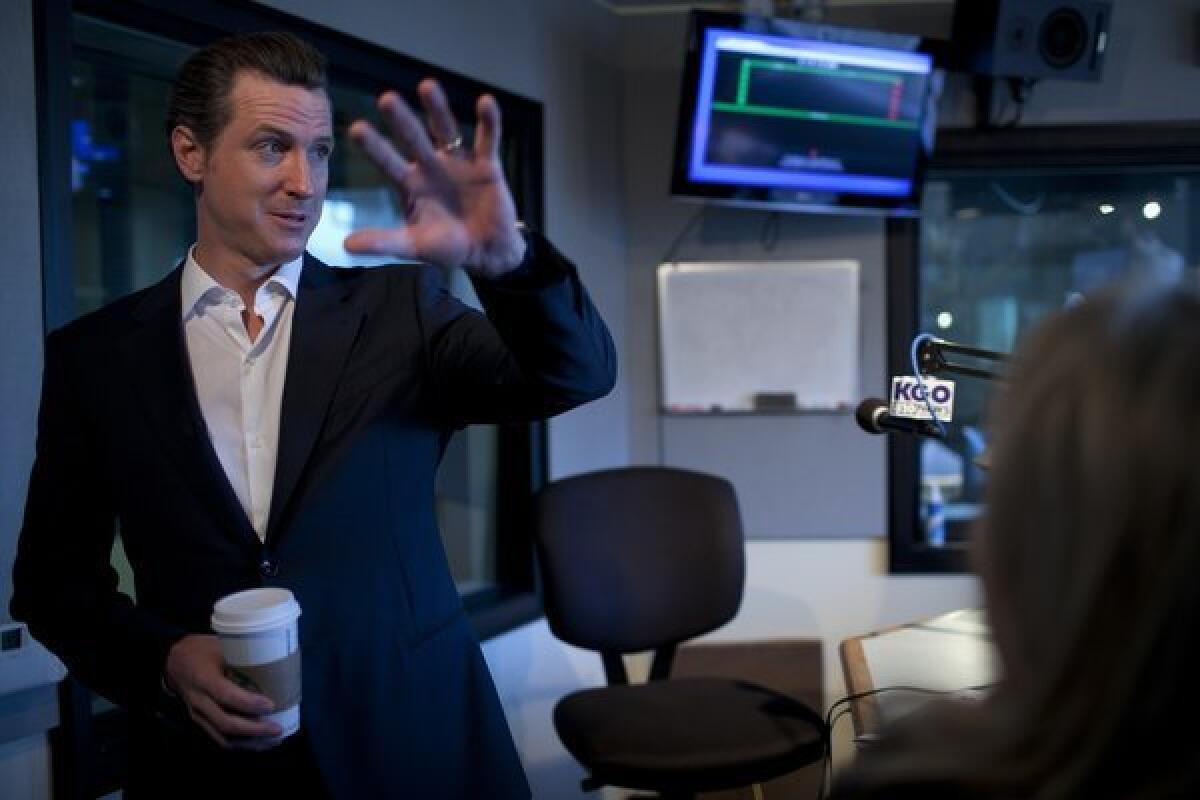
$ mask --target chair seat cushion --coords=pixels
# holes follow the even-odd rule
[[[656,681],[645,684],[613,686],[584,690],[565,697],[554,709],[554,723],[561,740],[574,757],[601,782],[633,788],[703,791],[736,787],[764,781],[818,760],[824,753],[823,719],[809,707],[785,695],[757,685],[736,680],[699,678]]]

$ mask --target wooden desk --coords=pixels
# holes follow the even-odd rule
[[[903,686],[942,691],[968,690],[993,683],[998,675],[995,653],[982,610],[972,609],[958,611],[845,640],[839,647],[848,695],[882,688]],[[882,725],[908,713],[930,698],[921,692],[886,692],[858,699],[850,704],[856,736],[860,738],[876,735]]]

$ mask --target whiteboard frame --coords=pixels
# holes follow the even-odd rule
[[[660,264],[656,269],[658,352],[658,405],[661,415],[757,415],[846,413],[856,403],[860,392],[862,264],[856,259],[825,259],[819,260],[668,262]],[[678,381],[673,381],[672,366],[673,338],[678,338],[675,310],[671,305],[667,290],[671,279],[681,274],[727,274],[765,277],[768,273],[778,278],[793,272],[797,277],[811,278],[814,270],[841,273],[849,277],[850,290],[837,297],[828,294],[820,300],[833,305],[824,307],[837,318],[845,321],[840,330],[841,338],[832,343],[810,331],[806,336],[800,324],[792,325],[787,341],[803,341],[829,351],[834,374],[823,390],[808,396],[795,382],[788,385],[745,387],[736,399],[729,396],[673,397]],[[795,391],[796,402],[793,406],[773,407],[755,406],[754,398],[758,393]]]

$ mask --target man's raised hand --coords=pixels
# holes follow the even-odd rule
[[[425,79],[417,90],[428,120],[428,131],[405,101],[396,92],[384,92],[377,105],[392,138],[385,137],[369,123],[359,119],[350,128],[351,137],[395,188],[403,205],[404,221],[396,227],[358,230],[346,238],[345,247],[350,252],[394,255],[451,267],[461,266],[471,274],[494,278],[519,266],[525,254],[525,240],[518,230],[515,209],[499,157],[501,122],[499,106],[491,95],[481,95],[476,104],[476,124],[473,147],[467,149],[443,91],[435,80]]]

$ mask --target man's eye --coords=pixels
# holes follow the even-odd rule
[[[330,157],[333,149],[331,145],[324,144],[316,146],[315,153],[319,159],[324,160]]]
[[[259,149],[265,153],[275,155],[286,153],[286,147],[282,141],[275,139],[270,140],[265,140],[258,145]]]

